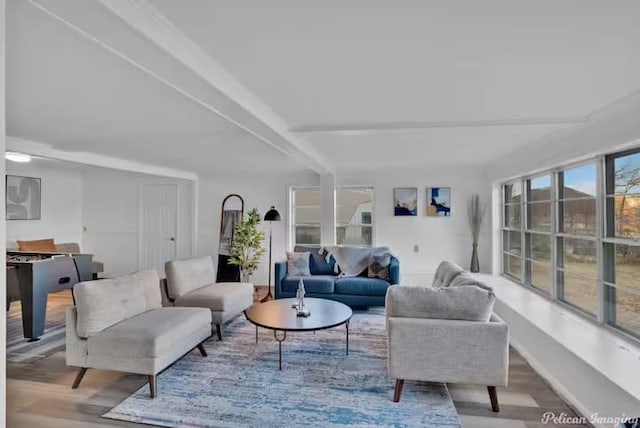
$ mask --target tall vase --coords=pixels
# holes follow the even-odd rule
[[[472,246],[472,253],[470,267],[470,272],[474,272],[475,273],[479,272],[479,265],[478,250],[477,248],[478,244],[474,242]]]

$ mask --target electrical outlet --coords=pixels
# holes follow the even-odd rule
[[[414,245],[414,249],[413,247],[414,253],[418,253],[419,251],[419,245]]]

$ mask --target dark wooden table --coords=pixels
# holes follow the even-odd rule
[[[258,340],[258,327],[274,330],[274,337],[279,345],[279,369],[282,370],[282,342],[286,340],[287,331],[313,331],[332,328],[344,324],[346,328],[346,352],[348,356],[349,344],[349,321],[353,314],[352,310],[345,304],[327,299],[309,298],[304,299],[305,307],[310,310],[310,317],[298,317],[296,309],[291,306],[298,300],[294,298],[289,298],[270,301],[253,305],[244,312],[247,319],[256,326],[256,344]],[[283,337],[277,336],[280,331]]]

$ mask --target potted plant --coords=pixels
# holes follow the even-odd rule
[[[236,226],[230,247],[230,256],[229,264],[238,266],[241,273],[241,282],[249,282],[250,278],[258,268],[262,256],[267,250],[261,246],[265,238],[264,232],[258,229],[260,221],[260,216],[256,208],[248,212],[247,219],[241,219]]]

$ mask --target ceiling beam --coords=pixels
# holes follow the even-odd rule
[[[71,3],[46,0],[27,0],[33,5],[68,27],[74,32],[120,58],[194,102],[223,118],[318,174],[335,174],[335,165],[302,138],[291,133],[288,125],[263,102],[246,88],[213,58],[145,0],[100,0],[97,10],[75,7]],[[136,35],[142,35],[144,39],[171,56],[176,61],[168,63],[152,59],[153,53],[145,57],[128,45],[127,38],[114,34],[113,28],[104,25],[105,16],[115,18]],[[178,63],[182,70],[175,70]]]
[[[127,160],[99,154],[86,152],[70,152],[53,148],[51,145],[10,136],[6,136],[6,150],[18,152],[51,159],[118,170],[171,178],[195,181],[198,179],[197,175],[191,172],[172,168],[167,168],[135,161]]]
[[[358,135],[371,134],[383,132],[409,132],[419,130],[438,128],[497,127],[520,126],[543,125],[573,124],[578,125],[588,121],[590,117],[565,117],[561,118],[533,118],[511,119],[479,120],[453,121],[425,121],[415,122],[361,123],[329,124],[307,125],[290,128],[290,132],[297,134],[322,134],[345,135]]]

